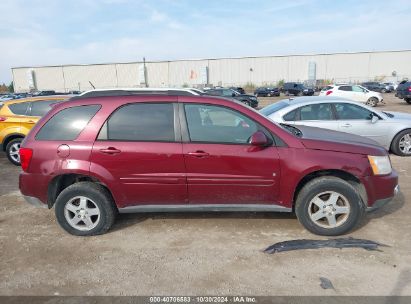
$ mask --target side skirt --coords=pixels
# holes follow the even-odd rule
[[[291,212],[293,208],[287,208],[282,206],[276,205],[240,204],[210,204],[186,205],[145,205],[131,206],[123,208],[119,208],[119,213],[141,213],[148,212],[152,213],[157,212]]]

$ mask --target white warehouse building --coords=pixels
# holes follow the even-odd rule
[[[321,80],[332,82],[360,82],[372,80],[385,81],[396,81],[411,77],[411,50],[402,50],[398,51],[386,51],[324,54],[277,56],[208,59],[141,62],[94,64],[79,64],[52,66],[18,67],[12,68],[15,92],[26,92],[36,90],[53,90],[61,92],[76,90],[85,91],[93,88],[140,87],[144,86],[155,87],[180,87],[184,86],[201,87],[206,85],[233,86],[244,86],[248,84],[254,86],[273,85],[282,80],[299,82]]]

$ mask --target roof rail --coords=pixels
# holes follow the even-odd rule
[[[200,95],[196,92],[192,91],[188,89],[161,88],[129,88],[131,89],[125,88],[127,89],[99,89],[87,91],[77,96],[72,97],[70,100],[76,100],[85,98],[96,97],[101,97],[122,96],[148,95],[157,95],[180,96],[187,96]]]

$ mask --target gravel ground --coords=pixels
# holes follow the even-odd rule
[[[362,225],[349,236],[369,239],[389,245],[380,252],[360,249],[327,249],[287,252],[270,255],[261,251],[273,243],[293,239],[309,238],[322,239],[309,233],[299,224],[294,215],[262,213],[173,214],[124,215],[119,218],[111,231],[106,235],[85,238],[72,236],[64,232],[55,221],[54,210],[37,209],[25,203],[18,191],[18,168],[10,164],[2,153],[0,162],[0,295],[237,295],[411,295],[411,208],[409,203],[411,196],[411,158],[392,157],[393,164],[400,176],[401,193],[390,205],[367,216]],[[380,105],[381,109],[411,112],[411,107],[390,94],[386,94],[387,105]],[[327,277],[336,289],[322,290],[319,277]],[[262,106],[279,98],[261,98]]]

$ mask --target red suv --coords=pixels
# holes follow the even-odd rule
[[[322,235],[340,235],[352,230],[360,221],[366,210],[374,209],[390,201],[398,190],[398,179],[385,149],[368,139],[348,134],[309,127],[281,126],[269,120],[254,110],[234,101],[212,97],[165,94],[140,95],[124,92],[117,96],[106,96],[100,91],[94,98],[92,94],[73,98],[56,106],[36,125],[25,139],[20,150],[23,171],[20,176],[20,190],[30,204],[54,208],[58,222],[68,232],[75,235],[94,235],[106,232],[112,225],[118,213],[170,211],[234,211],[295,212],[302,225],[311,232]]]

